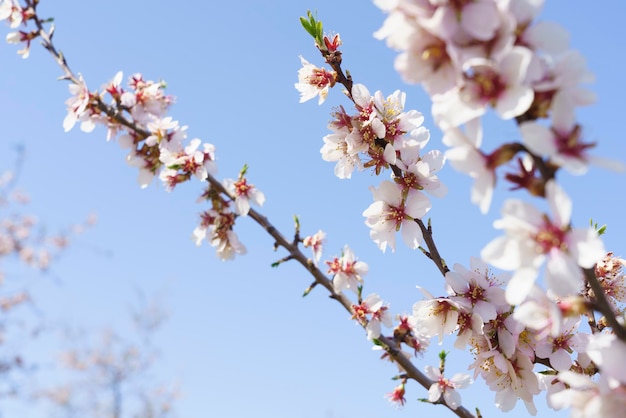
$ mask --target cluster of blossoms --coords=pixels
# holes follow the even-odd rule
[[[588,154],[594,144],[583,141],[582,129],[575,119],[575,107],[593,103],[594,95],[579,86],[592,80],[581,56],[568,48],[567,33],[555,24],[533,22],[544,2],[523,0],[439,1],[380,0],[374,3],[391,14],[376,35],[401,52],[395,66],[407,82],[421,83],[433,99],[432,115],[444,133],[445,157],[458,169],[476,179],[471,197],[484,214],[489,210],[496,181],[496,168],[512,161],[518,153],[524,153],[515,170],[504,177],[518,189],[527,189],[532,195],[545,196],[552,216],[521,200],[507,200],[495,228],[504,230],[505,235],[492,241],[481,251],[482,260],[473,260],[471,272],[458,264],[446,274],[449,297],[426,299],[415,304],[412,315],[404,319],[411,328],[410,334],[428,338],[457,332],[456,348],[470,348],[475,355],[474,369],[496,393],[496,404],[504,411],[512,409],[518,399],[522,399],[530,413],[536,414],[533,397],[543,390],[557,394],[558,377],[549,383],[533,370],[536,363],[545,364],[554,374],[572,370],[594,374],[587,348],[596,335],[579,332],[583,312],[569,301],[593,298],[585,281],[585,269],[592,269],[607,254],[595,228],[571,228],[572,203],[553,179],[559,168],[582,175],[591,161],[619,170],[621,166]],[[444,155],[438,151],[422,154],[429,137],[420,112],[404,111],[405,95],[398,91],[386,98],[380,91],[372,95],[364,85],[355,84],[341,73],[338,42],[319,42],[320,36],[308,29],[333,72],[315,66],[303,59],[297,86],[303,102],[319,95],[320,105],[337,82],[343,84],[357,111],[350,115],[342,106],[335,111],[321,150],[323,160],[336,162],[335,173],[339,178],[350,178],[355,169],[372,168],[377,175],[390,168],[392,179],[372,189],[375,202],[364,213],[371,237],[382,250],[395,247],[395,233],[401,231],[404,242],[411,248],[419,248],[423,239],[419,221],[432,207],[424,191],[441,198],[447,192],[435,174],[444,164]],[[523,142],[504,144],[489,154],[481,150],[483,133],[480,119],[491,106],[501,119],[516,119]],[[329,264],[336,291],[362,289],[361,273],[344,268],[339,258]],[[433,385],[431,403],[443,396],[449,406],[457,407],[456,396],[446,400],[444,388]],[[612,279],[600,280],[611,293],[623,295],[623,283]],[[513,271],[511,277],[497,279],[490,274],[485,261],[500,269]],[[547,296],[535,283],[544,263]],[[389,395],[391,400],[404,404],[404,384]],[[432,368],[427,370],[432,380],[439,380]],[[348,266],[354,259],[348,251]],[[572,360],[573,351],[580,357]]]
[[[491,106],[501,119],[517,119],[524,147],[541,158],[546,166],[561,167],[575,174],[585,173],[589,162],[597,162],[619,169],[619,164],[602,161],[588,152],[595,144],[585,141],[582,128],[576,121],[574,108],[592,103],[596,97],[580,85],[593,80],[581,55],[569,48],[568,33],[552,22],[534,21],[543,6],[543,0],[418,1],[398,0],[375,0],[376,4],[390,15],[375,36],[386,40],[389,47],[401,51],[394,66],[408,83],[420,83],[431,96],[433,116],[445,135],[444,143],[451,147],[447,155],[453,166],[477,179],[471,197],[484,213],[488,210],[496,177],[494,172],[497,167],[511,160],[522,148],[505,144],[489,154],[481,150],[482,133],[479,120]],[[526,188],[534,194],[543,195],[541,184],[535,177],[535,162],[529,160],[526,167],[520,165],[520,173],[507,175],[507,179],[520,188]],[[550,119],[542,123],[538,119]]]
[[[430,312],[438,311],[449,318],[439,328],[437,335],[458,330],[458,341],[469,341],[476,356],[475,368],[497,393],[496,403],[504,410],[509,410],[519,397],[533,413],[532,397],[542,389],[561,401],[550,402],[553,407],[573,406],[583,416],[594,416],[570,396],[557,395],[566,385],[590,388],[588,383],[571,376],[572,371],[592,376],[605,361],[600,350],[589,348],[605,337],[601,334],[584,334],[578,330],[582,311],[573,308],[595,298],[584,276],[594,270],[609,299],[623,300],[623,277],[611,272],[607,278],[601,274],[621,266],[614,257],[601,261],[607,254],[595,228],[572,228],[571,223],[572,203],[553,179],[560,167],[573,174],[584,174],[592,162],[617,170],[623,169],[622,164],[598,158],[588,153],[595,144],[585,140],[583,129],[576,119],[576,107],[592,104],[595,95],[580,86],[593,80],[581,55],[569,49],[568,33],[556,24],[535,21],[544,1],[516,0],[440,1],[376,0],[376,4],[390,15],[375,36],[401,52],[394,64],[406,82],[420,83],[431,96],[433,117],[444,133],[443,143],[451,148],[444,154],[454,167],[475,179],[471,197],[484,213],[488,212],[497,178],[496,168],[510,162],[520,153],[519,164],[505,177],[516,189],[527,189],[532,195],[545,196],[551,215],[522,200],[509,200],[504,203],[501,217],[493,226],[504,231],[504,235],[490,242],[481,253],[482,259],[495,267],[513,272],[504,292],[481,314],[482,322],[466,315],[467,304],[459,304],[455,296],[444,300],[429,299]],[[519,126],[521,142],[504,144],[492,152],[483,152],[481,118],[490,107],[503,120],[514,119]],[[623,387],[623,375],[607,382],[605,376],[595,387],[612,389],[596,391],[599,396],[607,395],[606,403],[614,403]],[[531,371],[538,358],[560,374],[547,385]],[[611,352],[625,353],[620,341],[613,337],[609,343]],[[548,293],[541,291],[534,282],[543,270]],[[609,416],[606,410],[593,409],[597,415]],[[445,278],[455,291],[460,291],[450,281],[451,271]],[[573,352],[579,353],[574,363],[570,357]],[[500,289],[491,285],[485,289]],[[617,310],[616,317],[624,316]]]
[[[533,286],[525,302],[514,308],[506,300],[502,285],[510,279],[507,275],[495,276],[484,262],[472,258],[470,270],[458,264],[445,275],[448,296],[436,298],[426,292],[426,299],[416,303],[409,319],[427,337],[438,336],[440,343],[445,335],[456,333],[455,347],[461,349],[469,347],[476,359],[469,369],[474,369],[474,377],[481,376],[496,394],[495,404],[504,411],[510,411],[520,398],[533,416],[537,412],[533,398],[542,391],[547,391],[549,406],[556,409],[572,407],[583,417],[604,416],[619,417],[623,409],[614,409],[614,402],[624,404],[624,379],[626,375],[620,360],[626,356],[626,345],[612,334],[583,332],[579,329],[586,307],[582,297],[563,299],[551,292],[545,293],[538,286]],[[609,255],[598,266],[604,276],[602,282],[617,313],[626,293],[623,270],[624,260]],[[547,368],[542,374],[533,371],[535,364],[543,364]],[[599,382],[591,379],[596,373],[600,375]]]
[[[168,114],[175,98],[165,93],[166,83],[145,80],[141,74],[134,74],[129,77],[127,87],[122,86],[123,74],[119,71],[112,80],[97,91],[90,90],[81,74],[75,77],[65,65],[65,60],[50,44],[50,35],[39,29],[43,22],[37,15],[35,10],[38,2],[26,1],[26,6],[22,6],[15,0],[0,0],[0,21],[6,19],[12,29],[22,25],[25,29],[30,21],[36,21],[37,29],[28,32],[24,30],[11,33],[6,37],[10,43],[24,43],[24,48],[18,52],[26,59],[32,39],[43,37],[43,42],[62,64],[67,79],[71,82],[69,89],[71,96],[66,102],[68,112],[63,122],[63,128],[67,133],[78,123],[83,132],[92,132],[98,124],[107,128],[107,141],[116,138],[122,148],[128,149],[127,163],[139,170],[138,182],[142,188],[146,187],[158,176],[167,191],[172,191],[177,185],[194,178],[204,183],[218,171],[215,161],[215,147],[196,138],[187,141],[187,126],[182,126]],[[194,231],[192,237],[198,245],[206,238],[216,249],[218,256],[223,259],[231,259],[236,253],[245,254],[245,248],[239,241],[233,229],[237,216],[247,216],[251,202],[262,206],[265,196],[246,180],[244,167],[237,180],[226,179],[221,185],[210,184],[200,198],[211,201],[213,208],[200,214],[201,223]]]
[[[391,170],[391,180],[383,181],[377,189],[371,188],[375,202],[363,212],[367,226],[371,228],[370,236],[383,252],[389,247],[395,251],[395,233],[401,231],[404,242],[412,249],[418,248],[423,239],[421,230],[415,220],[420,219],[431,209],[431,203],[425,192],[437,197],[445,196],[447,189],[440,181],[436,174],[444,165],[444,154],[436,150],[423,152],[430,138],[429,132],[422,124],[424,119],[422,114],[414,110],[404,111],[406,94],[398,91],[386,97],[379,90],[372,95],[364,85],[354,84],[349,95],[354,103],[356,114],[348,114],[342,106],[333,113],[333,119],[328,126],[332,133],[323,138],[324,144],[320,151],[324,161],[336,162],[334,171],[337,178],[349,179],[355,169],[370,168],[378,175],[387,169]],[[300,85],[304,85],[308,79],[301,76]],[[324,94],[325,87],[317,89],[319,94]],[[315,96],[303,93],[303,98],[311,98]]]
[[[83,130],[89,132],[98,124],[106,126],[108,130],[107,139],[117,137],[121,147],[130,150],[126,158],[129,165],[139,168],[138,181],[142,188],[148,186],[157,175],[167,190],[172,191],[176,186],[193,178],[203,182],[216,173],[215,147],[196,138],[187,142],[187,126],[182,126],[167,113],[174,99],[164,93],[165,83],[145,80],[140,73],[130,76],[127,90],[121,86],[123,75],[119,72],[100,92],[90,92],[82,78],[69,86],[72,97],[67,101],[68,113],[63,126],[67,132],[79,121]],[[232,201],[225,200],[220,192],[209,184],[201,199],[211,201],[213,208],[200,214],[201,222],[192,235],[198,246],[205,238],[216,248],[218,256],[223,259],[231,259],[236,253],[245,254],[245,248],[239,241],[233,229],[237,216],[247,216],[251,202],[262,206],[265,198],[245,177],[247,168],[245,166],[237,180],[226,179],[221,186],[232,196]],[[107,95],[112,100],[105,105]]]

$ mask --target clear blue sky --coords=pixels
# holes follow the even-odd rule
[[[399,413],[382,397],[394,387],[395,368],[378,360],[362,330],[350,321],[346,312],[318,289],[303,300],[300,296],[311,280],[295,263],[272,269],[270,264],[285,254],[272,252],[272,240],[250,221],[239,222],[237,231],[249,254],[232,262],[221,262],[207,244],[197,249],[189,238],[203,207],[195,202],[200,186],[188,184],[168,195],[158,183],[143,191],[135,184],[136,171],[124,162],[125,152],[115,142],[107,143],[102,128],[88,135],[77,129],[63,134],[67,83],[55,80],[61,73],[49,55],[35,44],[28,60],[19,59],[14,46],[0,43],[0,119],[3,127],[0,148],[0,169],[10,168],[15,144],[24,145],[27,155],[20,184],[34,198],[29,210],[53,229],[82,220],[93,210],[99,215],[99,224],[79,239],[48,275],[31,284],[38,306],[52,322],[63,318],[85,327],[123,324],[136,287],[163,295],[162,300],[171,317],[158,337],[163,357],[155,370],[160,380],[181,380],[183,397],[177,405],[180,417],[365,418],[435,414],[452,417],[445,409],[416,402],[427,393],[416,384],[408,384],[408,405]],[[382,24],[384,16],[371,2],[350,0],[203,2],[41,0],[40,13],[56,18],[55,42],[93,90],[112,78],[117,71],[141,72],[150,80],[164,79],[178,100],[171,115],[189,128],[190,138],[197,137],[216,145],[220,178],[234,178],[245,162],[249,165],[249,177],[268,197],[263,211],[280,230],[291,235],[293,214],[300,215],[303,235],[322,229],[329,233],[325,257],[337,255],[346,243],[370,266],[365,292],[378,292],[396,313],[408,312],[420,295],[414,287],[419,284],[435,294],[443,294],[442,279],[424,256],[400,246],[396,252],[382,255],[369,237],[361,213],[372,201],[367,187],[380,181],[365,172],[346,182],[334,178],[332,165],[318,156],[332,105],[348,104],[337,89],[320,108],[314,101],[299,105],[295,88],[300,55],[321,66],[322,60],[297,19],[309,9],[316,10],[326,29],[341,33],[345,64],[356,81],[388,94],[399,88],[408,92],[407,107],[423,111],[432,136],[429,148],[444,149],[430,116],[430,102],[418,86],[406,86],[392,68],[395,53],[371,36]],[[622,108],[626,3],[617,0],[603,1],[548,1],[541,18],[559,22],[571,32],[571,45],[582,52],[598,81],[590,87],[600,96],[597,104],[578,113],[591,139],[600,141],[595,154],[626,161]],[[433,201],[431,214],[437,242],[447,262],[467,264],[496,233],[490,227],[506,194],[497,196],[487,217],[468,201],[470,180],[447,166],[440,176],[450,189],[448,198]],[[561,176],[562,183],[574,201],[574,224],[583,226],[590,218],[609,225],[605,246],[624,256],[623,177],[594,167],[585,177]],[[493,395],[479,382],[462,394],[466,408],[480,407],[485,417],[500,415],[493,405]],[[520,139],[513,123],[486,126],[486,136],[507,141]],[[468,355],[454,350],[449,372],[461,372]],[[436,364],[437,347],[418,365]],[[46,355],[55,348],[33,347],[33,355]],[[556,415],[546,411],[543,398],[536,399],[541,415]],[[509,416],[526,416],[520,404]],[[27,417],[47,416],[29,410]]]

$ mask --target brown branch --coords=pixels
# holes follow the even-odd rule
[[[432,233],[432,228],[429,221],[428,227],[424,225],[423,221],[420,219],[415,219],[420,228],[422,232],[423,238],[428,248],[428,252],[427,257],[433,261],[444,277],[449,270],[444,260],[441,256],[434,241]]]
[[[604,291],[595,274],[595,270],[592,268],[584,269],[585,278],[594,294],[595,303],[595,307],[599,312],[603,314],[614,333],[618,338],[624,342],[626,342],[626,328],[618,322],[614,312],[605,295]]]

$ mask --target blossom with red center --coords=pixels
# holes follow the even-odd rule
[[[352,318],[356,320],[365,327],[367,334],[367,338],[370,340],[378,338],[381,334],[381,324],[385,325],[388,328],[392,326],[392,318],[389,312],[389,307],[384,305],[384,301],[376,294],[370,294],[358,304],[353,304],[352,309],[353,313]]]
[[[444,377],[440,369],[427,365],[425,369],[426,374],[433,382],[429,389],[429,393],[428,400],[431,402],[438,402],[442,396],[447,406],[454,410],[458,408],[462,403],[460,394],[456,391],[470,385],[473,381],[469,375],[459,373],[448,379]]]
[[[419,246],[423,238],[422,233],[415,219],[421,219],[430,209],[431,205],[429,200],[423,193],[412,193],[405,197],[402,192],[402,186],[389,181],[384,181],[377,189],[371,188],[375,201],[362,213],[366,218],[365,224],[371,228],[370,236],[384,253],[388,245],[395,251],[395,233],[401,231],[402,237],[407,246],[414,249]]]
[[[604,259],[597,263],[595,271],[599,281],[609,302],[616,309],[618,301],[622,303],[626,302],[626,275],[623,268],[626,266],[626,260],[616,256],[611,252],[609,252]]]
[[[357,259],[352,250],[346,245],[343,250],[340,258],[335,257],[333,260],[325,262],[329,266],[328,273],[333,275],[333,286],[336,292],[340,292],[349,289],[358,294],[359,288],[363,283],[363,277],[368,273],[369,267],[365,262],[357,260]]]
[[[311,236],[306,236],[303,240],[303,246],[306,248],[311,247],[313,254],[313,261],[316,266],[321,257],[323,245],[326,235],[321,229],[317,233]]]
[[[513,305],[521,303],[531,291],[543,262],[547,260],[545,276],[547,286],[558,296],[568,296],[579,293],[583,283],[583,273],[581,268],[592,268],[605,254],[603,244],[594,228],[572,229],[570,224],[572,205],[570,199],[554,181],[549,181],[546,185],[546,196],[554,217],[549,217],[530,204],[519,200],[509,200],[505,202],[502,212],[503,217],[494,222],[494,228],[505,230],[505,235],[494,239],[482,250],[481,255],[484,260],[496,267],[505,270],[512,270],[513,274],[505,292],[507,302]]]
[[[457,303],[447,298],[436,298],[429,293],[425,289],[421,288],[420,289],[427,299],[419,301],[414,304],[412,309],[413,313],[409,318],[409,323],[416,328],[423,334],[429,337],[438,336],[439,344],[442,344],[444,336],[452,333],[458,327],[459,312],[461,308]]]
[[[520,129],[524,143],[535,154],[548,157],[552,163],[562,167],[574,174],[584,174],[588,169],[589,162],[617,171],[624,171],[624,164],[590,155],[589,150],[595,147],[595,143],[584,141],[582,128],[576,121],[574,110],[574,101],[571,94],[560,93],[552,102],[551,114],[552,124],[550,128],[534,122],[525,122],[520,125]]]
[[[318,104],[322,104],[325,100],[328,94],[329,89],[335,85],[335,74],[324,69],[315,66],[302,57],[300,57],[302,67],[298,72],[299,83],[295,83],[295,87],[301,93],[300,103],[307,101],[317,96],[319,96]]]
[[[394,390],[386,395],[386,398],[392,403],[399,407],[404,406],[405,402],[406,402],[405,395],[405,384],[403,383],[394,388]]]
[[[465,80],[454,89],[433,98],[432,112],[438,125],[444,130],[452,127],[456,127],[484,114],[489,106],[493,107],[502,119],[510,119],[520,115],[527,111],[533,102],[534,91],[526,81],[527,72],[532,58],[532,52],[525,47],[514,47],[499,56],[497,60],[490,60],[482,58],[473,58],[466,61],[463,66]]]
[[[254,203],[259,206],[262,206],[265,201],[265,197],[263,193],[256,188],[253,184],[248,183],[246,178],[242,175],[245,174],[246,169],[245,167],[238,180],[228,179],[224,180],[224,186],[235,198],[235,211],[238,215],[245,216],[247,215],[250,209],[250,202]]]
[[[324,36],[323,40],[326,47],[329,52],[335,52],[338,50],[339,46],[341,46],[342,42],[340,37],[339,34],[334,34],[336,35],[332,36],[332,40],[327,37],[329,36]]]

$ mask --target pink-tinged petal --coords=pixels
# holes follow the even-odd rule
[[[441,38],[449,39],[455,34],[458,29],[458,23],[455,10],[450,7],[438,7],[430,18],[420,19],[420,25],[424,27],[429,32]]]
[[[509,368],[510,363],[509,362],[501,353],[497,352],[493,357],[494,364],[498,369],[499,370],[505,373],[507,373]]]
[[[437,150],[430,151],[422,157],[422,161],[428,164],[430,172],[435,172],[440,170],[443,168],[445,161],[445,156],[441,151]]]
[[[573,90],[565,90],[556,94],[552,101],[551,118],[553,127],[559,134],[569,134],[576,124],[575,105],[572,99]]]
[[[573,92],[572,97],[573,101],[579,106],[585,106],[590,105],[597,102],[597,94],[590,90],[578,88]]]
[[[623,361],[626,356],[626,344],[611,334],[599,334],[593,336],[589,345],[587,352],[590,357],[601,369],[604,375],[615,379],[626,385],[626,362]]]
[[[506,88],[506,89],[498,98],[495,108],[496,111],[504,120],[511,119],[524,113],[529,109],[534,99],[534,93],[533,89],[527,86],[519,85],[514,85]]]
[[[471,202],[478,205],[482,214],[486,214],[489,210],[493,195],[495,183],[495,176],[491,173],[484,172],[486,173],[478,177],[474,183],[471,190]]]
[[[467,281],[458,273],[454,271],[448,271],[445,275],[445,280],[448,285],[453,289],[455,293],[461,294],[467,292]],[[457,269],[458,264],[455,264],[454,268]]]
[[[370,104],[371,96],[369,91],[365,85],[359,84],[355,84],[352,89],[352,96],[356,104],[363,107]]]
[[[433,97],[432,112],[433,116],[436,122],[442,130],[446,130],[450,128],[459,126],[467,122],[484,114],[487,108],[477,103],[471,102],[469,103],[462,100],[459,94],[458,90],[453,90],[441,95]]]
[[[380,185],[378,190],[372,193],[376,200],[381,200],[385,202],[391,206],[399,207],[402,202],[402,193],[401,186],[397,184],[390,181],[383,181]],[[408,207],[408,201],[407,204]]]
[[[455,390],[447,389],[444,393],[444,399],[449,407],[454,410],[458,408],[462,401],[460,394]]]
[[[500,76],[505,81],[508,86],[519,85],[526,79],[528,68],[531,62],[533,54],[530,50],[524,47],[518,47],[513,47],[509,52],[504,55],[498,64]]]
[[[496,30],[499,26],[500,22],[498,11],[495,3],[490,1],[476,2],[467,4],[463,9],[461,13],[461,26],[472,36],[479,40],[484,41],[492,39]]]
[[[410,131],[419,127],[423,124],[424,120],[423,114],[415,110],[410,110],[406,112],[402,118],[401,117],[398,126],[400,130],[405,131]]]
[[[462,389],[467,387],[473,383],[473,380],[469,375],[461,373],[456,373],[451,379],[455,384],[456,388]]]
[[[378,200],[369,205],[370,206],[361,214],[369,219],[376,219],[380,218],[386,206],[384,201]],[[374,224],[371,224],[366,221],[367,226],[371,226]]]
[[[423,240],[422,232],[416,222],[412,221],[402,222],[401,233],[404,242],[409,248],[414,249],[418,248]]]
[[[430,402],[434,402],[438,401],[441,396],[441,389],[439,384],[437,383],[433,383],[429,389],[428,394],[428,399]]]
[[[552,290],[556,295],[564,297],[577,294],[580,290],[583,284],[583,274],[581,269],[571,257],[559,250],[553,249],[548,256],[548,260],[546,266],[545,278],[548,288]]]
[[[382,121],[377,118],[373,119],[371,124],[373,132],[377,135],[378,138],[384,138],[386,135],[386,130],[385,126]]]
[[[569,32],[559,24],[547,21],[542,21],[531,25],[525,32],[523,37],[526,42],[531,45],[537,47],[550,54],[559,54],[565,52],[569,47]]]
[[[537,232],[538,226],[543,224],[544,220],[544,214],[531,204],[520,200],[510,199],[504,202],[502,210],[503,219],[494,221],[494,227],[497,229],[509,229],[516,230],[521,229],[526,230],[530,233]]]
[[[626,171],[626,165],[620,161],[594,156],[588,156],[587,158],[589,162],[599,166],[617,173],[621,173]]]
[[[385,147],[383,157],[386,162],[390,164],[396,164],[396,160],[397,158],[395,150],[393,146],[394,145],[392,145],[388,143]]]
[[[431,207],[431,203],[427,196],[422,193],[412,193],[407,197],[405,205],[405,210],[406,214],[416,219],[421,219],[429,211]]]
[[[576,229],[570,232],[570,247],[569,249],[573,257],[580,266],[584,268],[591,268],[606,255],[604,244],[597,232],[592,228],[587,228],[585,229]]]
[[[550,180],[546,185],[546,196],[553,216],[552,218],[555,224],[561,227],[566,227],[570,224],[572,209],[572,201],[562,188],[554,180]]]
[[[250,204],[248,199],[246,198],[236,198],[235,201],[236,210],[237,214],[238,214],[242,216],[246,216],[248,213],[250,209]]]
[[[485,159],[479,154],[475,148],[469,145],[460,145],[450,149],[445,152],[446,159],[449,161],[456,170],[469,174],[482,172],[485,164]]]
[[[512,410],[516,403],[518,398],[517,394],[512,390],[504,390],[496,392],[495,399],[495,404],[497,408],[504,412],[508,412],[508,411]]]
[[[537,271],[533,268],[520,268],[515,271],[509,282],[505,291],[505,296],[507,303],[514,305],[518,305],[524,301],[531,291],[535,282],[537,275]]]
[[[517,339],[507,330],[498,330],[498,341],[499,347],[501,351],[507,358],[511,358],[515,352]]]
[[[550,363],[553,368],[558,371],[562,371],[569,370],[572,364],[572,360],[569,354],[563,349],[559,349],[553,353],[550,357]]]
[[[426,365],[424,369],[427,377],[432,380],[437,380],[441,377],[441,373],[440,370],[430,365]]]
[[[519,241],[510,238],[506,236],[501,236],[494,239],[483,248],[481,252],[481,257],[488,263],[494,266],[494,267],[506,270],[514,270],[519,268],[523,264],[520,258]]]
[[[517,22],[525,23],[529,22],[535,18],[540,12],[544,4],[544,0],[526,0],[522,1],[510,0],[505,2],[508,9],[514,16]]]
[[[547,128],[534,122],[525,122],[520,125],[520,130],[524,143],[529,147],[532,152],[540,155],[541,156],[551,156],[557,153],[557,150],[553,133]]]
[[[483,135],[482,134],[482,126],[480,118],[476,118],[466,122],[465,127],[465,132],[466,136],[472,144],[476,148],[480,147],[482,140]]]
[[[480,300],[476,303],[473,309],[474,314],[478,314],[482,320],[486,322],[496,318],[497,316],[497,311],[495,306],[491,300],[491,303]]]

